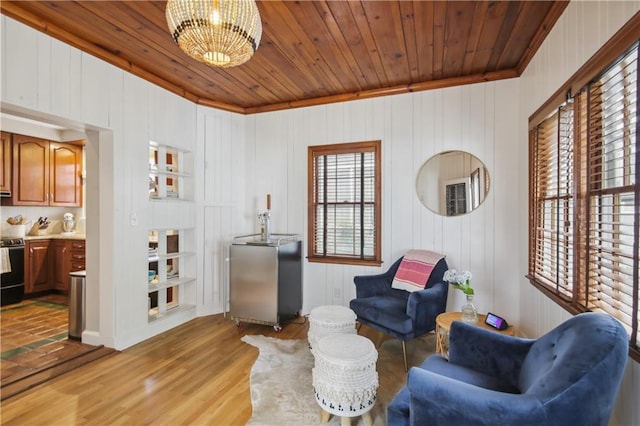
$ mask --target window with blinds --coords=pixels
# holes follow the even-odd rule
[[[529,275],[530,281],[572,312],[593,311],[605,312],[615,317],[628,329],[632,357],[640,359],[640,294],[638,286],[640,271],[640,155],[637,142],[638,126],[638,42],[632,48],[540,122],[530,128],[531,165],[530,174],[530,230]]]
[[[309,244],[308,257],[309,261],[357,264],[380,264],[380,181],[380,141],[363,142],[309,147],[308,183],[309,207]]]
[[[573,208],[572,152],[573,148],[573,140],[571,136],[571,125],[573,113],[572,104],[563,106],[556,112],[539,125],[534,136],[536,141],[535,160],[536,173],[533,180],[535,193],[535,222],[531,240],[535,249],[531,253],[531,263],[541,281],[553,288],[557,294],[571,297],[573,233],[571,227]]]

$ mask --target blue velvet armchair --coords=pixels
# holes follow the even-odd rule
[[[559,426],[574,425],[607,426],[628,357],[628,336],[621,324],[610,316],[598,313],[583,313],[573,317],[537,340],[507,336],[461,322],[454,322],[450,329],[449,360],[437,355],[431,355],[421,366],[410,369],[406,386],[399,391],[388,407],[387,418],[389,426],[406,425],[555,425]]]
[[[402,342],[405,372],[408,367],[406,349],[406,342],[434,330],[436,317],[446,309],[448,290],[448,283],[442,279],[448,267],[444,257],[437,262],[426,283],[424,290],[409,292],[392,288],[392,282],[403,258],[402,256],[384,274],[354,277],[354,282],[356,286],[356,298],[350,301],[350,307],[355,313],[359,322],[398,339]]]

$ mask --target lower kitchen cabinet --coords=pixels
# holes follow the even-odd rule
[[[25,242],[25,293],[35,293],[52,289],[52,263],[50,260],[49,248],[51,244],[51,240],[33,240]]]
[[[86,269],[86,261],[85,240],[67,240],[68,248],[69,255],[67,264],[68,272],[74,272],[81,271]]]
[[[68,290],[70,272],[86,270],[85,253],[85,240],[78,240],[54,239],[52,240],[37,240],[25,241],[25,293],[35,293],[53,289],[66,294]]]
[[[68,262],[68,242],[65,240],[51,240],[50,251],[53,274],[53,288],[60,291],[66,292],[68,289],[68,272],[65,266]]]

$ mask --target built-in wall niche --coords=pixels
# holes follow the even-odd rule
[[[149,142],[149,198],[156,200],[179,200],[192,201],[194,198],[193,183],[193,154],[189,151],[175,147],[154,142]]]
[[[195,253],[193,249],[195,242],[194,230],[190,228],[181,229],[153,229],[149,231],[148,243],[148,321],[154,321],[171,313],[187,309],[195,309],[195,289],[196,285],[195,270]]]

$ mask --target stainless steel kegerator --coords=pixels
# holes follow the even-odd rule
[[[293,234],[270,234],[268,239],[263,239],[265,234],[251,234],[234,238],[229,254],[230,280],[230,313],[238,326],[245,322],[272,325],[277,332],[281,329],[281,321],[297,317],[302,308],[302,250],[299,235]]]

